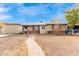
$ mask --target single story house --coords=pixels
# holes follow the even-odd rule
[[[56,23],[50,22],[52,23],[33,23],[27,24],[23,24],[23,32],[29,28],[31,28],[33,34],[34,33],[40,33],[41,34],[52,33],[56,30],[55,27],[58,27],[58,31],[60,32],[64,32],[66,28],[67,24],[68,23]]]
[[[29,23],[25,24],[11,23],[0,23],[0,34],[9,34],[18,33],[22,33],[20,32],[25,33],[26,32],[27,34],[27,30],[31,30],[33,32],[31,33],[43,34],[47,34],[54,33],[56,30],[57,27],[58,29],[57,28],[58,32],[63,33],[64,33],[64,32],[68,25],[67,23],[55,22],[46,22],[48,23],[42,22],[43,23],[39,22],[41,23]],[[75,26],[74,26],[77,30],[79,33],[79,24],[75,24]]]
[[[13,23],[0,23],[0,34],[7,34],[18,33],[22,32],[22,25],[21,24]]]

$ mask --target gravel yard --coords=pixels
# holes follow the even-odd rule
[[[35,35],[35,39],[34,39],[40,46],[43,50],[47,56],[79,56],[79,36],[61,36],[47,35]],[[28,56],[28,48],[26,42],[26,41],[29,36],[27,35],[10,35],[7,37],[0,38],[0,56]]]
[[[37,43],[41,46],[47,56],[77,56],[78,55],[79,57],[79,36],[49,36],[41,35],[43,36],[40,35],[35,37],[37,38],[35,39]]]
[[[27,46],[25,42],[26,42],[27,37],[24,35],[13,35],[15,36],[10,36],[2,38],[0,38],[0,57],[1,55],[10,56],[26,56],[27,54]]]

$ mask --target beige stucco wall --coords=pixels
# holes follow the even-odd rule
[[[47,30],[40,30],[40,34],[47,34]]]
[[[42,29],[42,26],[40,26],[40,34],[46,34],[47,32],[46,27],[45,25],[45,29]]]
[[[22,32],[22,26],[20,25],[13,25],[9,24],[11,25],[6,25],[4,26],[5,30],[4,32],[10,34],[14,33],[18,33]]]
[[[59,29],[57,30],[64,31],[65,30],[67,25],[61,24],[60,26],[59,24]],[[53,26],[55,25],[47,25],[46,28],[47,31],[54,31],[54,30]]]
[[[4,34],[5,32],[5,26],[4,28],[5,24],[1,23],[0,24],[0,34]]]
[[[1,34],[5,34],[5,28],[4,25],[1,29]]]
[[[52,30],[52,25],[47,25],[46,28],[47,31],[52,31],[53,29]]]
[[[62,31],[64,31],[65,30],[67,25],[60,25]]]

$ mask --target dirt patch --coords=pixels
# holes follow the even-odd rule
[[[28,52],[27,51],[27,47],[26,42],[27,36],[21,35],[16,36],[18,35],[12,37],[11,35],[11,37],[9,36],[10,37],[0,38],[0,55],[11,56],[26,56]]]
[[[77,36],[36,36],[36,39],[35,39],[38,44],[42,47],[45,52],[46,55],[49,56],[71,56],[75,55],[73,56],[78,55],[79,57],[79,37]]]

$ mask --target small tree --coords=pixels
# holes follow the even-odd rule
[[[65,12],[65,16],[67,21],[70,28],[71,30],[75,24],[77,19],[76,20],[77,16],[75,15],[77,15],[75,10],[73,9],[71,10],[69,10]]]
[[[73,8],[71,9],[66,11],[65,13],[65,17],[68,23],[69,29],[71,30],[77,22],[79,19],[79,9],[77,8]]]

